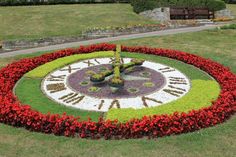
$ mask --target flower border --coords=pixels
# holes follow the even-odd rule
[[[212,103],[210,107],[203,108],[199,110],[193,110],[187,113],[180,113],[176,112],[170,115],[163,115],[145,116],[141,119],[132,119],[125,123],[121,123],[116,120],[114,121],[99,119],[98,122],[92,122],[90,118],[86,121],[80,121],[78,117],[69,116],[64,113],[63,115],[53,114],[43,114],[37,111],[31,109],[30,105],[21,104],[17,98],[13,93],[13,89],[18,80],[26,73],[41,65],[59,58],[75,54],[89,53],[97,51],[104,51],[115,50],[116,46],[117,45],[104,43],[95,45],[83,46],[77,49],[68,49],[62,50],[32,58],[26,58],[8,65],[0,70],[0,122],[17,127],[23,127],[31,131],[33,131],[57,135],[75,137],[96,139],[101,138],[109,139],[134,138],[139,138],[146,137],[153,138],[196,131],[200,129],[210,127],[222,123],[231,117],[236,111],[236,75],[232,73],[229,69],[220,64],[209,59],[205,59],[201,57],[183,52],[174,50],[143,47],[132,47],[122,46],[122,51],[143,53],[157,55],[179,60],[197,67],[205,71],[217,80],[221,87],[221,92],[218,99]]]

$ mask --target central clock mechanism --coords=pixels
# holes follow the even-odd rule
[[[117,45],[116,50],[114,53],[114,60],[112,63],[112,68],[111,70],[107,70],[97,73],[92,74],[90,77],[90,81],[94,83],[100,83],[104,81],[104,80],[112,75],[114,76],[110,78],[108,82],[109,82],[109,86],[115,91],[121,88],[125,85],[125,82],[123,78],[122,77],[121,73],[128,69],[132,69],[135,66],[139,66],[143,65],[144,61],[143,59],[133,59],[128,63],[124,64],[123,62],[122,64],[122,59],[120,55],[121,50],[121,46],[119,45]]]

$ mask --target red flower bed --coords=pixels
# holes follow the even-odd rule
[[[16,82],[27,72],[41,65],[61,57],[83,53],[89,53],[97,51],[115,50],[116,45],[108,44],[101,44],[97,45],[93,45],[76,49],[70,49],[58,51],[54,53],[42,55],[42,56],[21,60],[8,65],[0,70],[0,122],[18,127],[23,127],[29,130],[51,134],[94,139],[104,137],[105,139],[116,138],[133,138],[150,137],[150,138],[166,136],[190,132],[204,128],[210,127],[223,122],[230,118],[236,111],[236,75],[232,73],[229,69],[216,62],[195,55],[173,50],[142,47],[127,47],[123,46],[122,49],[124,51],[158,55],[176,59],[195,66],[205,71],[216,79],[221,86],[221,92],[219,98],[209,107],[198,110],[193,110],[188,113],[174,113],[171,115],[157,115],[150,117],[144,117],[141,119],[133,119],[125,123],[120,123],[116,121],[112,121],[100,119],[99,122],[85,121],[79,121],[79,118],[67,115],[47,114],[46,115],[34,110],[28,105],[21,104],[13,94],[13,88]]]

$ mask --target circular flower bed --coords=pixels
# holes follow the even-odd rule
[[[236,75],[220,64],[198,56],[179,51],[144,47],[129,47],[123,46],[121,51],[136,52],[163,56],[179,60],[189,64],[191,64],[205,71],[217,80],[221,87],[221,92],[219,98],[209,107],[198,110],[193,110],[188,113],[174,113],[171,115],[157,115],[140,119],[132,119],[124,124],[117,121],[113,121],[100,119],[98,122],[93,122],[89,119],[86,121],[80,121],[78,117],[69,116],[65,114],[61,115],[48,113],[46,115],[31,109],[31,107],[27,105],[21,104],[13,93],[13,89],[17,81],[27,72],[41,65],[59,58],[75,54],[88,53],[99,51],[115,50],[116,45],[110,44],[99,44],[85,47],[83,46],[77,49],[69,49],[58,51],[54,53],[42,55],[38,57],[23,59],[8,65],[0,70],[0,122],[18,127],[23,127],[29,130],[51,134],[76,137],[97,139],[103,137],[106,139],[135,138],[147,137],[152,138],[184,133],[191,132],[204,128],[210,127],[223,122],[230,118],[236,111]]]

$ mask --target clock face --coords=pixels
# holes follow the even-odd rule
[[[98,83],[94,83],[90,81],[90,77],[92,74],[102,72],[108,70],[112,70],[112,66],[113,58],[98,58],[78,62],[57,70],[46,76],[42,82],[42,90],[49,98],[61,104],[85,110],[105,112],[112,108],[131,108],[138,109],[163,105],[167,103],[178,99],[185,95],[190,89],[191,85],[189,79],[182,73],[176,69],[165,65],[148,61],[145,61],[142,66],[136,66],[125,70],[120,74],[124,80],[124,86],[118,90],[110,87],[108,81],[113,75],[106,77],[105,81]],[[132,58],[123,58],[122,61],[124,64],[130,62]]]

